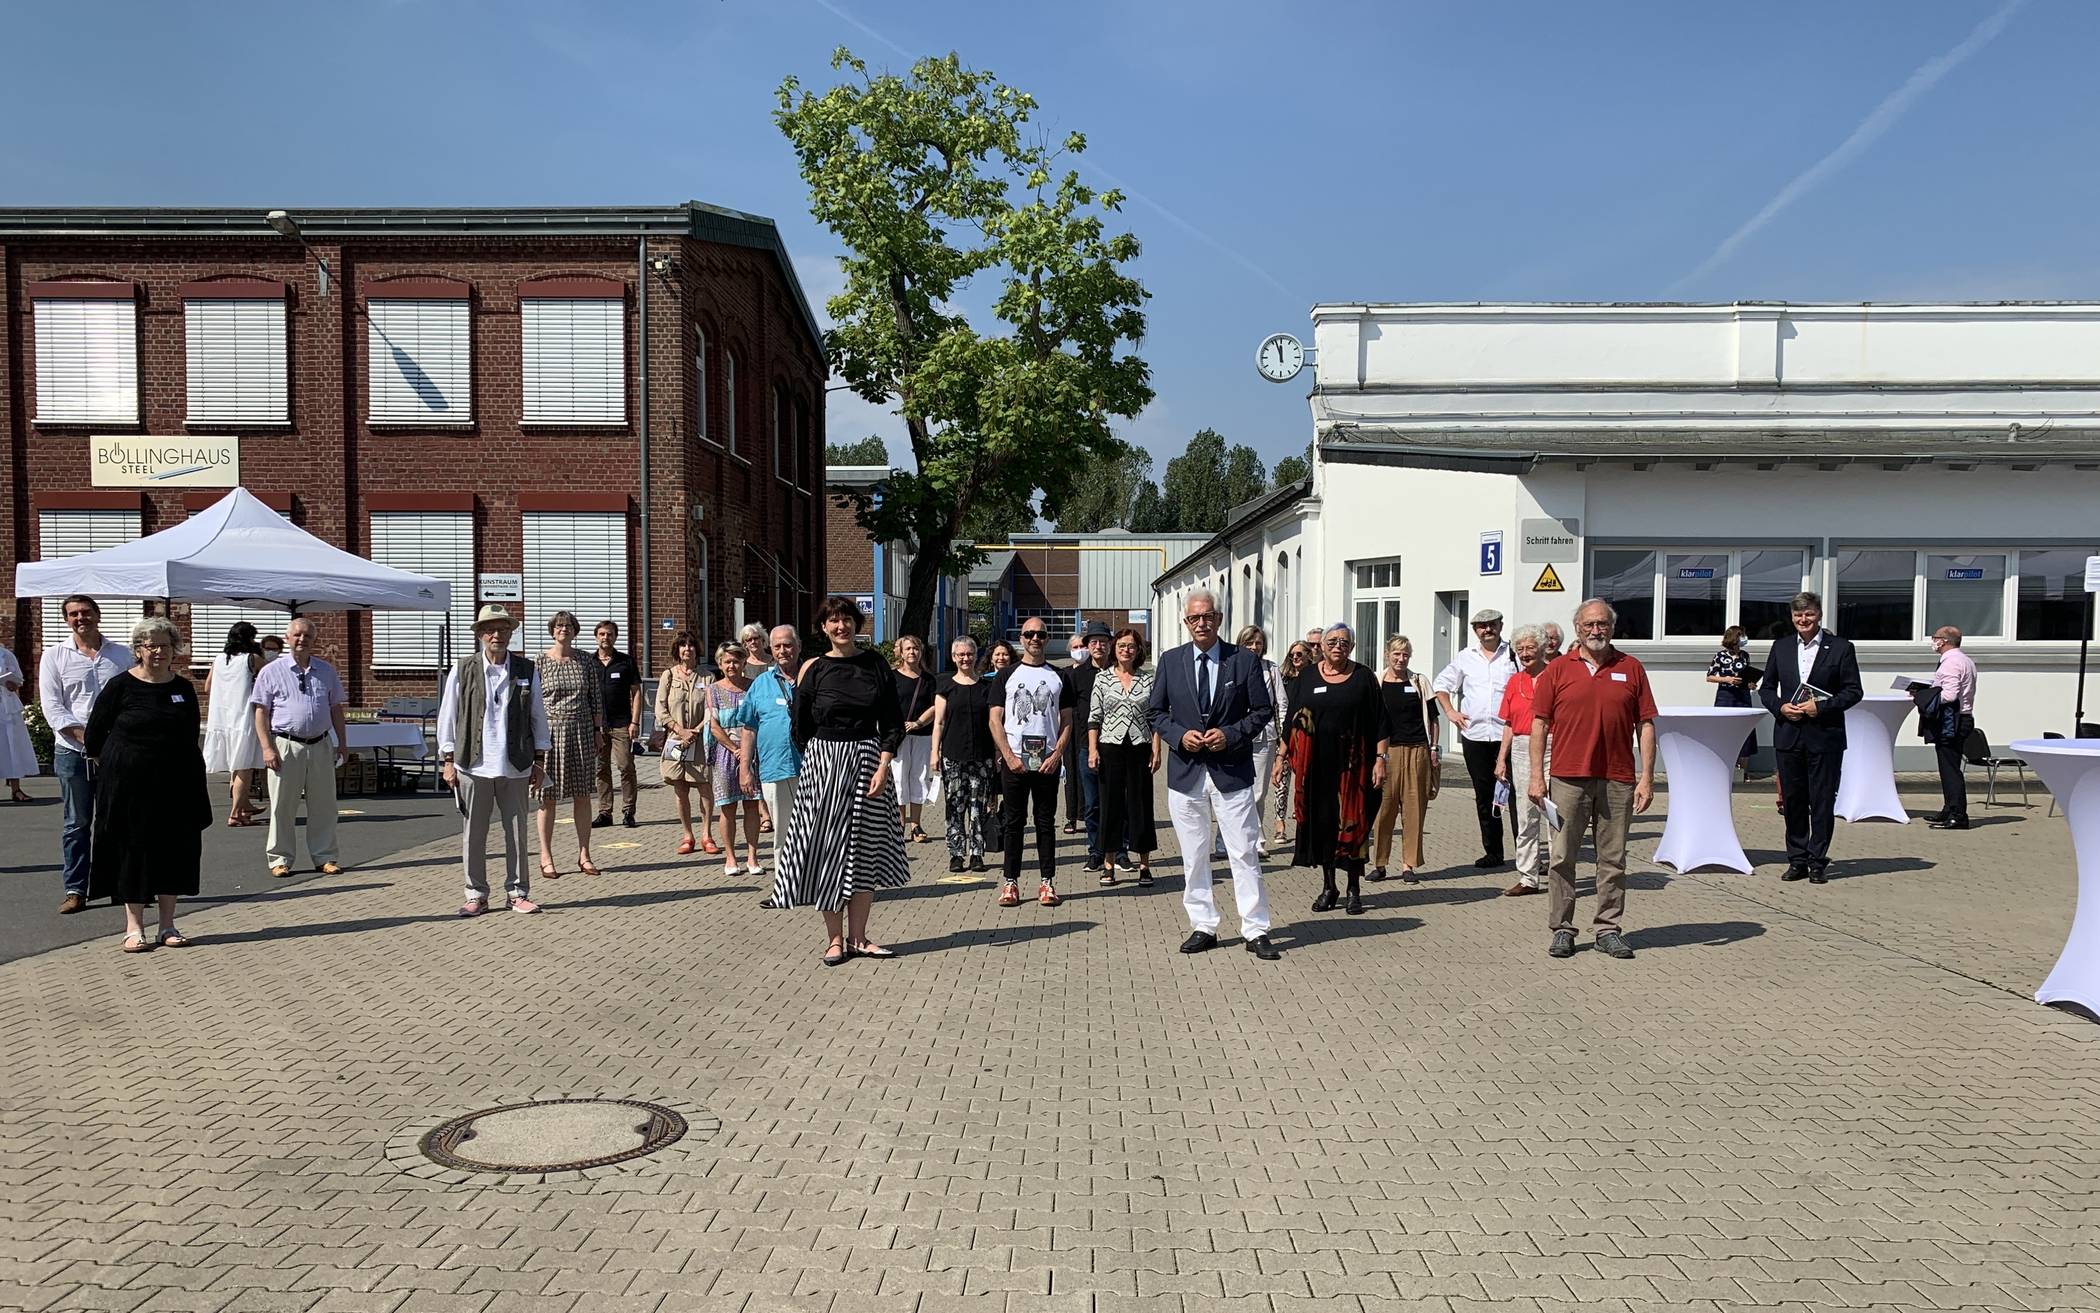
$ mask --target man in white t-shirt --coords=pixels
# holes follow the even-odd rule
[[[1002,759],[1002,813],[1004,829],[1005,884],[998,902],[1002,906],[1017,906],[1022,840],[1030,808],[1035,820],[1040,878],[1038,901],[1047,908],[1062,902],[1054,889],[1057,787],[1065,747],[1071,731],[1073,695],[1065,673],[1046,664],[1047,627],[1041,618],[1030,618],[1020,629],[1021,662],[1008,668],[998,682],[998,699],[989,711],[994,744]]]

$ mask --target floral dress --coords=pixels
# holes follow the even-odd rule
[[[709,734],[709,756],[712,769],[714,798],[718,807],[758,801],[758,793],[743,793],[740,763],[734,751]],[[740,706],[748,693],[725,678],[713,681],[707,688],[707,703],[710,721]],[[737,731],[728,731],[733,736]]]
[[[591,795],[596,789],[596,740],[603,718],[599,679],[579,658],[561,660],[545,658],[538,665],[551,738],[541,796],[554,799]]]

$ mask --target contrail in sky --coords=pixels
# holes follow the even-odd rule
[[[1696,283],[1732,258],[1742,245],[1794,202],[1852,162],[1883,135],[1941,79],[1995,39],[2028,0],[2009,0],[1984,20],[1960,44],[1920,66],[1903,85],[1877,105],[1840,145],[1785,185],[1771,201],[1721,243],[1705,261],[1670,287],[1672,293]]]
[[[1293,290],[1265,268],[1244,254],[1123,181],[1097,161],[1089,159],[1089,168],[1131,199],[1153,211],[1192,237],[1217,251],[1287,296],[1297,295]],[[916,58],[909,50],[830,0],[811,0],[814,4],[908,60]],[[2013,0],[2017,4],[2026,0]]]

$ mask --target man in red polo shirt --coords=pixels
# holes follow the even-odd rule
[[[1575,866],[1582,840],[1594,820],[1598,902],[1593,925],[1596,949],[1618,959],[1635,956],[1618,928],[1625,901],[1625,851],[1633,813],[1646,811],[1652,801],[1656,740],[1653,723],[1657,710],[1643,666],[1611,644],[1617,615],[1608,602],[1591,598],[1575,612],[1575,649],[1546,668],[1534,692],[1529,797],[1542,805],[1547,792],[1545,768],[1547,734],[1552,735],[1552,803],[1563,824],[1553,836],[1548,923],[1554,933],[1548,956],[1565,959],[1574,953]],[[1641,758],[1637,783],[1632,746],[1637,731]]]

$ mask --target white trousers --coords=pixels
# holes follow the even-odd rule
[[[1526,734],[1512,737],[1509,764],[1509,782],[1512,793],[1512,809],[1515,826],[1515,863],[1520,882],[1533,888],[1543,888],[1545,884],[1547,853],[1540,840],[1544,829],[1544,816],[1542,807],[1531,802],[1527,792],[1530,775],[1530,736]]]
[[[324,736],[318,743],[304,744],[280,735],[274,737],[274,745],[280,756],[280,770],[271,773],[266,858],[268,865],[294,867],[298,848],[296,822],[303,799],[307,813],[306,845],[314,867],[339,860],[335,748],[332,738]]]
[[[931,779],[930,767],[932,736],[915,736],[906,734],[891,764],[891,771],[899,805],[918,805],[927,803]]]
[[[1215,934],[1220,923],[1211,874],[1211,833],[1214,820],[1229,857],[1242,935],[1247,938],[1268,933],[1271,924],[1257,848],[1260,821],[1255,802],[1261,793],[1256,787],[1223,793],[1206,777],[1201,793],[1168,792],[1168,810],[1184,865],[1184,904],[1192,929]]]
[[[789,820],[792,816],[799,777],[791,776],[781,780],[761,782],[760,791],[761,797],[774,823],[774,847],[777,861],[778,848],[787,831]]]

